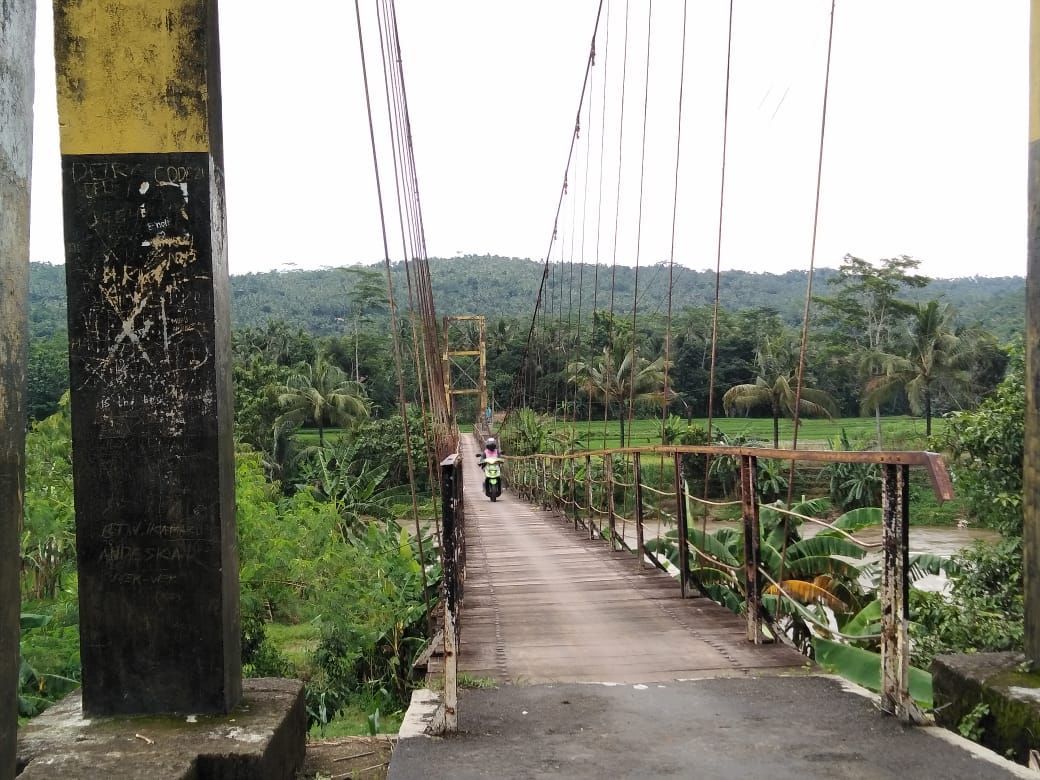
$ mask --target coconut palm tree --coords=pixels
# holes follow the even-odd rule
[[[652,402],[660,404],[664,399],[664,378],[665,362],[662,356],[653,361],[637,357],[634,350],[628,350],[619,356],[608,345],[595,360],[571,362],[567,367],[568,378],[591,399],[603,403],[609,413],[612,407],[616,410],[620,428],[620,446],[625,446],[624,403]]]
[[[288,378],[284,390],[278,397],[279,406],[287,410],[275,420],[276,427],[288,423],[301,424],[308,421],[315,424],[319,433],[319,445],[324,447],[324,428],[327,420],[344,426],[369,416],[369,406],[361,384],[351,380],[341,369],[329,363],[322,357],[318,357],[313,364],[306,364]]]
[[[917,305],[910,319],[910,347],[905,355],[878,353],[870,358],[882,371],[867,382],[862,399],[862,408],[867,409],[891,399],[900,392],[905,392],[912,411],[926,418],[926,435],[930,436],[935,393],[939,390],[953,391],[967,388],[970,383],[969,367],[972,354],[971,340],[957,335],[953,323],[956,313],[951,304],[941,305],[936,299],[923,304]]]
[[[757,408],[769,408],[773,421],[773,447],[779,447],[779,420],[781,416],[794,418],[797,395],[797,349],[788,335],[781,334],[774,337],[765,339],[756,353],[757,376],[753,384],[740,384],[732,387],[723,395],[723,407],[727,416]],[[837,402],[825,391],[803,385],[798,406],[798,416],[831,418],[838,415]]]

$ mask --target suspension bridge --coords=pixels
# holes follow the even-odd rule
[[[444,572],[442,645],[429,670],[444,680],[435,717],[453,740],[404,739],[389,770],[394,777],[695,775],[1004,777],[1018,770],[935,729],[903,730],[922,716],[911,690],[907,600],[911,472],[921,473],[940,499],[952,490],[942,459],[930,452],[817,452],[798,449],[799,415],[811,401],[805,378],[835,7],[830,9],[805,310],[793,383],[794,434],[791,449],[662,444],[591,451],[533,452],[507,456],[509,492],[499,504],[482,501],[473,441],[458,433],[451,361],[474,350],[451,348],[433,297],[394,1],[378,0],[367,31],[355,4],[378,202],[399,408],[404,425],[415,536],[423,539],[414,475],[424,467],[441,492],[440,550]],[[222,718],[272,692],[240,677],[223,173],[215,6],[200,0],[170,0],[128,12],[109,3],[95,14],[71,3],[55,29],[65,202],[83,677],[76,730],[88,728],[90,719],[178,712]],[[668,274],[667,293],[648,314],[667,322],[661,355],[642,354],[640,281],[653,11],[602,0],[598,4],[542,277],[505,416],[536,407],[564,424],[577,422],[582,391],[592,400],[594,381],[546,382],[547,366],[576,368],[592,348],[597,313],[606,324],[600,335],[603,423],[633,423],[637,401],[659,404],[664,418],[671,400],[672,296],[684,95],[686,17],[679,32],[684,56],[676,85],[670,257],[654,271]],[[810,586],[837,599],[813,568],[813,548],[841,546],[854,556],[872,555],[881,582],[878,615],[856,639],[880,644],[880,696],[849,691],[785,641],[783,611],[813,622],[794,590]],[[821,521],[820,541],[790,537],[788,524],[819,522],[791,508],[798,471],[830,463],[874,464],[883,473],[882,542],[865,545],[851,528]],[[24,455],[24,370],[5,360],[5,420],[3,560],[16,555]],[[726,499],[711,490],[707,464],[724,458],[736,479],[734,547],[697,532],[697,518]],[[11,113],[31,119],[29,27],[2,30],[23,43],[1,76],[19,80]],[[17,567],[2,565],[3,671],[15,668]],[[254,776],[290,776],[293,750],[280,729],[240,740],[242,726],[227,726],[226,741],[282,740],[253,762],[282,761],[278,771],[252,768]],[[636,281],[629,306],[612,282],[619,255],[618,225],[634,224]],[[761,459],[790,466],[786,505],[765,506],[757,483]],[[733,2],[728,19],[716,268],[721,271]],[[4,346],[24,363],[24,304],[15,300],[2,318]],[[639,136],[635,210],[623,214],[625,134]],[[716,281],[709,361],[707,441],[712,442],[718,314],[725,301]],[[121,54],[125,47],[160,33],[172,56],[131,64]],[[49,770],[44,760],[31,764],[26,777],[59,776],[94,766],[82,756]],[[0,720],[0,775],[14,764],[16,727]],[[421,408],[427,451],[411,451],[409,408]],[[643,78],[628,73],[629,51],[646,22]],[[303,718],[302,690],[277,689],[296,719]],[[704,595],[721,582],[733,593],[729,610]],[[393,290],[389,264],[404,262],[408,290]],[[22,278],[14,250],[3,254],[5,280]],[[623,41],[609,40],[610,13],[624,14]],[[28,207],[28,176],[11,187],[12,201]],[[27,240],[18,220],[4,240],[19,249]],[[389,133],[381,148],[373,117],[384,113]],[[617,158],[613,189],[604,184],[608,156]],[[660,390],[641,390],[639,378],[661,375]],[[144,531],[140,518],[164,518],[162,531]],[[143,559],[155,565],[146,579],[131,569]],[[478,415],[488,398],[481,372]],[[587,249],[595,278],[584,280]]]

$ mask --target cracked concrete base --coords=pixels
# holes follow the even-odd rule
[[[84,718],[78,691],[72,694],[18,731],[18,762],[19,778],[148,778],[152,780],[245,780],[249,778],[291,779],[303,762],[306,736],[306,714],[301,681],[265,678],[244,680],[242,703],[227,716],[184,715]]]

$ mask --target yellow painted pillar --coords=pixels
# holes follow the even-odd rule
[[[61,142],[69,319],[70,365],[84,709],[88,714],[228,712],[240,700],[241,684],[237,550],[235,541],[231,371],[216,0],[54,0],[56,65]]]
[[[1025,355],[1026,359],[1026,411],[1023,485],[1024,489],[1024,529],[1025,646],[1026,656],[1035,664],[1040,662],[1040,410],[1037,405],[1040,401],[1040,0],[1031,0],[1030,45],[1030,91],[1028,173],[1028,221],[1026,297],[1027,301]]]
[[[33,72],[35,0],[0,0],[0,778],[14,777],[15,767],[17,715],[17,685],[20,629],[19,538],[23,509],[26,403],[27,321],[29,254],[29,204],[32,150]]]

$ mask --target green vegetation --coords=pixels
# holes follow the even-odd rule
[[[233,276],[236,493],[246,673],[293,675],[305,680],[311,727],[325,736],[393,729],[413,683],[412,660],[425,643],[440,574],[428,528],[437,514],[431,494],[427,432],[417,408],[414,355],[404,359],[420,530],[416,530],[382,277],[373,267]],[[914,472],[911,484],[913,524],[979,522],[1001,529],[1001,544],[975,547],[948,561],[921,557],[916,573],[944,570],[953,586],[948,596],[911,591],[914,662],[924,668],[937,651],[1018,648],[1022,639],[1021,552],[1022,354],[1000,345],[1022,327],[1021,279],[926,280],[909,257],[874,263],[849,256],[837,271],[822,270],[805,363],[798,438],[800,448],[940,450],[950,459],[959,499],[940,508],[924,475]],[[603,309],[565,318],[560,305],[532,327],[528,308],[541,281],[542,264],[519,259],[470,257],[431,262],[439,314],[488,313],[488,383],[496,410],[516,405],[502,434],[507,454],[709,441],[707,419],[711,403],[712,441],[745,446],[790,445],[804,274],[723,274],[723,298],[737,304],[712,318],[713,273],[676,269],[670,334],[661,307],[647,306],[636,320]],[[62,268],[32,267],[26,503],[22,551],[23,636],[20,711],[28,717],[74,686],[79,675],[75,554]],[[835,668],[854,668],[859,678],[873,675],[874,564],[829,535],[803,536],[800,521],[781,523],[766,509],[762,528],[767,567],[798,604],[780,609],[778,591],[764,582],[762,596],[779,627]],[[796,477],[795,492],[815,514],[855,525],[876,514],[880,476],[876,467],[838,465]],[[731,460],[688,458],[684,476],[718,495],[735,495],[735,467]],[[739,609],[740,584],[701,560],[696,575],[715,598]],[[765,503],[786,499],[788,474],[782,463],[760,461],[759,498]],[[739,566],[743,555],[740,535],[728,530],[696,537],[722,561]],[[664,300],[667,277],[658,268],[640,276],[639,300]],[[825,617],[852,640],[834,647],[810,625]],[[614,292],[619,300],[633,300],[633,269],[618,267]],[[631,481],[624,458],[589,463],[596,480],[609,465],[623,481]],[[668,469],[645,463],[644,479],[668,484]],[[618,511],[631,511],[632,492],[616,487]],[[656,543],[665,557],[674,555],[674,541],[667,536]],[[598,300],[607,300],[607,275],[601,275]],[[402,267],[396,267],[395,289],[405,291]],[[774,564],[785,549],[784,573]]]
[[[799,426],[799,446],[805,448],[824,448],[841,436],[843,430],[850,441],[863,443],[870,440],[875,428],[875,419],[860,417],[844,417],[833,419],[801,419]],[[768,418],[740,417],[715,417],[712,422],[713,429],[731,437],[743,437],[764,446],[772,441],[772,421]],[[882,425],[886,438],[899,445],[897,449],[926,449],[927,441],[924,434],[924,421],[905,415],[882,417]],[[621,446],[613,419],[605,427],[601,417],[590,422],[579,419],[572,424],[583,437],[584,448],[595,449]],[[631,446],[642,446],[661,443],[660,419],[638,419],[633,421],[629,442]],[[780,420],[780,445],[789,446],[792,438],[793,426],[790,420]],[[945,418],[933,422],[934,433],[941,434],[946,424]],[[687,422],[704,429],[707,424],[706,418],[692,418]]]

